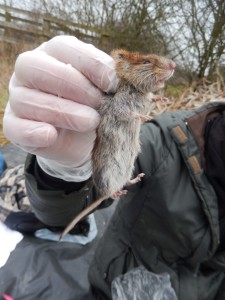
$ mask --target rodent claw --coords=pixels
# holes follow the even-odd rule
[[[154,102],[169,102],[169,99],[166,97],[158,97],[156,98],[152,98],[151,101]]]
[[[145,176],[145,174],[143,173],[141,173],[137,175],[134,179],[130,179],[127,183],[127,185],[131,185],[136,184],[136,183],[141,181],[141,178]]]
[[[119,191],[112,193],[112,198],[115,199],[116,199],[123,195],[127,194],[127,190],[122,190],[120,191]]]

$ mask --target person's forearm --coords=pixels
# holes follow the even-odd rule
[[[38,219],[44,223],[51,226],[66,226],[74,216],[84,209],[89,203],[91,201],[89,196],[92,189],[92,182],[91,178],[83,182],[76,183],[72,182],[66,182],[60,179],[52,177],[42,171],[38,165],[34,155],[28,155],[25,164],[25,179],[27,192],[33,211]]]
[[[25,178],[27,193],[33,210],[37,218],[49,226],[65,226],[78,214],[86,207],[97,199],[98,195],[92,184],[92,178],[89,179],[82,182],[67,182],[57,178],[50,176],[43,171],[38,164],[35,155],[28,155],[25,164]],[[113,200],[112,199],[108,199],[98,207],[98,209],[105,208],[112,204]]]

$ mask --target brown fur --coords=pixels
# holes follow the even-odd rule
[[[145,93],[152,92],[158,89],[163,86],[164,81],[170,78],[175,67],[175,65],[173,61],[164,57],[159,56],[154,54],[142,55],[138,53],[129,52],[125,50],[114,50],[111,54],[115,61],[115,67],[118,77],[130,84],[134,86],[136,90]]]

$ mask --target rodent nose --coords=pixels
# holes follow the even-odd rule
[[[172,61],[169,65],[169,69],[172,70],[174,70],[176,66],[177,65],[173,62]]]

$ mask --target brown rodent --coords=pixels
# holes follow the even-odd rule
[[[111,197],[119,196],[126,193],[126,191],[121,191],[131,177],[135,160],[140,150],[139,135],[141,123],[141,119],[147,119],[146,115],[149,111],[151,101],[147,96],[148,93],[159,89],[164,86],[164,82],[172,76],[175,68],[175,63],[171,60],[167,58],[152,54],[146,55],[142,55],[138,53],[129,52],[125,50],[114,50],[111,54],[115,61],[115,68],[120,81],[117,92],[113,95],[104,95],[101,105],[98,111],[100,115],[100,123],[97,129],[97,135],[92,155],[93,167],[93,183],[99,194],[100,198],[89,206],[76,217],[67,227],[62,234],[62,237],[73,228],[78,221],[93,210],[104,200]],[[143,174],[140,174],[136,181],[139,181]]]

